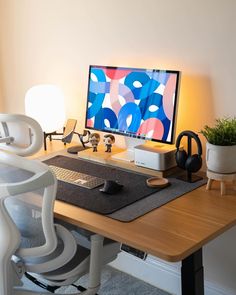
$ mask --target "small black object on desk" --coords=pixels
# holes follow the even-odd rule
[[[188,130],[187,130],[180,133],[176,141],[176,146],[177,150],[175,156],[176,162],[178,167],[182,169],[186,170],[187,173],[182,175],[178,177],[177,178],[182,180],[188,182],[192,183],[202,179],[203,178],[199,176],[191,173],[194,173],[198,171],[199,171],[202,165],[202,157],[201,159],[202,151],[202,147],[201,142],[197,134],[192,131]],[[188,146],[187,152],[184,150],[180,150],[180,143],[183,136],[187,136],[187,140]],[[198,153],[192,155],[192,139],[194,139],[197,145]]]
[[[117,181],[109,180],[105,180],[105,182],[103,188],[100,189],[101,192],[108,194],[114,194],[119,192],[123,187],[123,185],[118,183]]]
[[[79,139],[80,139],[81,145],[78,145],[70,147],[67,150],[67,152],[73,154],[77,154],[79,151],[90,148],[89,146],[88,148],[85,144],[89,142],[90,131],[88,130],[84,130],[82,134],[78,133],[74,131],[73,132],[73,133],[78,135]],[[87,140],[86,138],[87,136]]]

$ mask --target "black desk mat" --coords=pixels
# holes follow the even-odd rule
[[[104,179],[115,180],[124,185],[123,189],[116,194],[110,196],[99,191],[99,187],[91,190],[71,184],[60,181],[58,183],[57,199],[100,214],[110,214],[150,195],[162,189],[158,188],[151,188],[146,185],[146,180],[148,176],[122,170],[118,168],[105,166],[97,163],[92,163],[84,160],[71,158],[69,157],[59,155],[44,161],[47,165],[52,165],[100,177]]]

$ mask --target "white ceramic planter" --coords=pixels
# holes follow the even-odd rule
[[[207,168],[212,171],[218,173],[236,173],[236,145],[230,146],[223,146],[213,145],[207,142],[206,145],[206,160]]]

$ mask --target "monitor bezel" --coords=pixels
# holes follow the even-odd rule
[[[176,122],[177,116],[178,98],[179,94],[180,78],[181,72],[176,70],[151,69],[127,67],[119,66],[113,66],[93,65],[89,65],[88,79],[87,90],[86,107],[85,124],[85,128],[91,130],[107,133],[115,134],[123,136],[130,138],[134,138],[151,141],[170,145],[174,144],[175,135],[176,131],[176,127],[177,123]],[[116,69],[127,70],[148,71],[148,70],[156,72],[163,72],[176,74],[177,77],[176,82],[176,90],[173,114],[172,125],[171,138],[170,142],[165,140],[160,140],[152,138],[147,138],[142,136],[130,134],[112,130],[112,131],[104,129],[97,129],[93,127],[87,126],[87,113],[89,101],[89,88],[90,78],[91,68],[94,68],[92,67],[101,68]]]

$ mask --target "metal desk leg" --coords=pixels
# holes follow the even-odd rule
[[[203,272],[202,255],[202,248],[197,251],[186,258],[182,261],[181,275],[182,291],[182,295],[204,295],[204,276]]]

